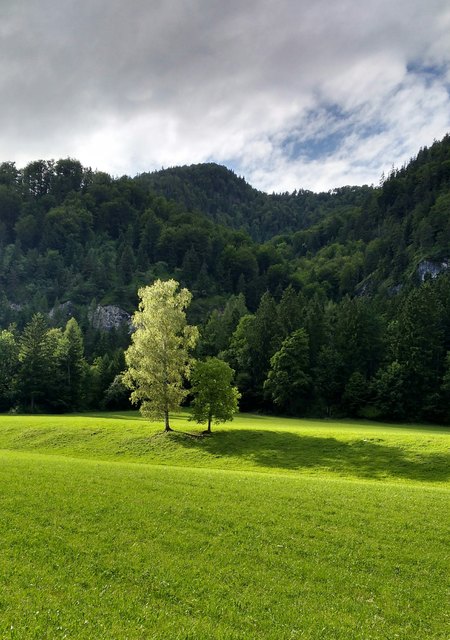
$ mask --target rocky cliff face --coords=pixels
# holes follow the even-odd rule
[[[422,282],[424,281],[427,275],[429,275],[433,278],[437,277],[441,273],[449,268],[449,262],[450,261],[446,260],[439,262],[432,261],[428,260],[423,260],[425,261],[420,262],[417,269],[417,272]]]
[[[117,306],[111,305],[102,306],[98,305],[97,307],[89,312],[89,320],[94,328],[108,331],[114,329],[116,329],[126,323],[131,331],[131,316],[125,311]]]

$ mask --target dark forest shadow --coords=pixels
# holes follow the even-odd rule
[[[171,436],[179,444],[188,449],[201,449],[216,457],[240,456],[262,467],[295,470],[313,468],[324,469],[347,475],[365,478],[374,478],[395,477],[421,481],[444,481],[450,479],[450,453],[428,454],[410,453],[397,446],[386,446],[377,438],[367,438],[344,442],[331,437],[320,437],[297,435],[288,432],[253,430],[215,431],[211,437],[191,437],[187,434],[174,432]]]

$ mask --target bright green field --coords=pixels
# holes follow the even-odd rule
[[[182,433],[165,435],[132,414],[52,417],[0,416],[0,638],[140,640],[269,639],[448,640],[450,636],[449,595],[449,521],[450,431],[443,428],[290,420],[244,415],[209,438],[194,438]],[[180,431],[200,431],[181,414],[172,423]]]

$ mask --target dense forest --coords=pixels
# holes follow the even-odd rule
[[[212,164],[179,167],[133,177],[115,177],[88,169],[75,160],[35,161],[20,169],[10,162],[0,163],[0,410],[63,411],[127,406],[128,399],[120,377],[131,332],[126,316],[136,308],[138,287],[171,276],[194,293],[189,320],[199,326],[201,336],[196,356],[218,355],[235,369],[243,409],[281,412],[293,415],[346,415],[390,419],[450,421],[450,140],[450,136],[422,150],[407,165],[382,178],[378,187],[343,187],[320,195],[305,190],[271,195],[257,191],[227,168]],[[106,325],[98,319],[105,310],[115,310],[115,321]]]

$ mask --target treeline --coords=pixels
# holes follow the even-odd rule
[[[387,296],[400,286],[420,283],[419,268],[423,260],[440,262],[450,257],[450,135],[424,149],[405,166],[382,177],[377,187],[343,187],[319,194],[303,190],[280,194],[264,194],[255,190],[223,167],[211,164],[173,168],[141,176],[140,180],[158,193],[174,199],[182,205],[204,211],[213,219],[246,231],[257,241],[264,244],[267,253],[273,252],[279,258],[269,273],[272,279],[276,275],[309,292],[323,294],[336,301],[346,295],[365,294]]]
[[[128,395],[120,381],[120,374],[125,366],[123,349],[119,348],[96,357],[89,363],[86,358],[83,334],[76,320],[72,317],[63,328],[49,327],[47,320],[42,314],[36,313],[20,333],[14,325],[0,331],[0,411],[41,412],[65,412],[92,409],[106,409],[129,408]]]
[[[369,187],[342,187],[328,192],[316,193],[304,189],[296,190],[291,193],[267,194],[253,188],[227,168],[213,163],[204,163],[195,165],[176,167],[150,173],[141,174],[137,179],[139,183],[145,185],[155,193],[180,204],[186,209],[202,211],[216,222],[247,232],[257,243],[263,243],[282,233],[290,233],[307,228],[337,209],[363,205],[375,190]]]
[[[419,268],[422,261],[443,262],[450,258],[450,135],[423,150],[403,168],[392,171],[377,189],[366,188],[362,200],[356,205],[335,207],[306,229],[300,229],[273,239],[272,243],[278,248],[284,247],[286,256],[293,268],[294,276],[303,286],[310,287],[321,285],[335,301],[343,295],[367,294],[385,297],[403,285],[420,283]]]
[[[203,356],[218,354],[234,368],[238,387],[242,394],[241,407],[248,410],[277,410],[290,415],[331,416],[350,416],[383,419],[403,420],[450,421],[450,277],[448,273],[383,303],[367,297],[345,298],[337,303],[317,297],[309,300],[290,286],[284,290],[279,303],[268,293],[264,294],[255,313],[248,314],[243,296],[232,297],[222,311],[213,311],[203,329],[200,350]]]
[[[384,178],[378,187],[344,187],[322,195],[300,190],[290,194],[268,195],[255,190],[227,169],[212,164],[178,168],[140,176],[115,178],[82,166],[77,160],[35,161],[20,169],[10,162],[0,163],[0,321],[3,348],[12,358],[1,358],[2,376],[1,409],[71,410],[106,407],[124,401],[118,384],[107,390],[123,368],[123,352],[130,340],[126,329],[105,332],[91,327],[90,311],[98,305],[115,304],[131,313],[137,307],[137,289],[158,280],[173,278],[194,294],[188,321],[201,327],[199,355],[219,355],[234,368],[244,408],[310,415],[363,415],[381,418],[447,420],[447,377],[449,342],[448,261],[450,257],[450,135],[422,150],[408,165]],[[54,350],[43,357],[54,374],[35,378],[44,387],[31,395],[26,384],[25,336],[38,317],[41,323],[41,337],[49,333]],[[66,320],[63,303],[68,303],[83,343],[82,392],[71,396],[67,390]],[[438,271],[443,273],[433,281],[421,282]]]
[[[366,297],[345,298],[337,303],[318,296],[308,299],[289,284],[278,301],[268,292],[263,295],[255,313],[249,312],[243,293],[232,295],[222,308],[214,310],[199,327],[200,337],[195,356],[200,359],[213,355],[227,362],[235,372],[235,382],[241,394],[241,409],[246,410],[283,413],[294,416],[348,416],[392,420],[450,421],[450,274],[445,274],[384,302]],[[130,408],[127,392],[120,377],[125,368],[124,348],[104,343],[104,354],[86,358],[84,336],[76,320],[72,317],[63,328],[50,327],[43,314],[35,314],[20,332],[13,326],[0,332],[0,410],[63,412],[67,411]]]
[[[260,244],[278,236],[275,245],[285,241],[293,250],[294,256],[313,256],[328,245],[336,243],[344,247],[347,242],[361,241],[362,246],[371,243],[367,263],[360,275],[362,279],[376,270],[380,261],[381,271],[375,274],[376,285],[388,276],[387,266],[394,264],[396,281],[401,281],[406,269],[424,257],[439,259],[448,255],[450,229],[448,215],[450,180],[450,136],[446,135],[442,140],[420,150],[418,154],[400,169],[393,169],[388,176],[382,175],[379,186],[346,186],[323,193],[315,193],[302,189],[290,193],[266,194],[251,188],[244,180],[225,168],[214,164],[204,164],[172,168],[140,176],[136,179],[154,192],[177,202],[187,209],[202,211],[214,220],[247,232]]]

